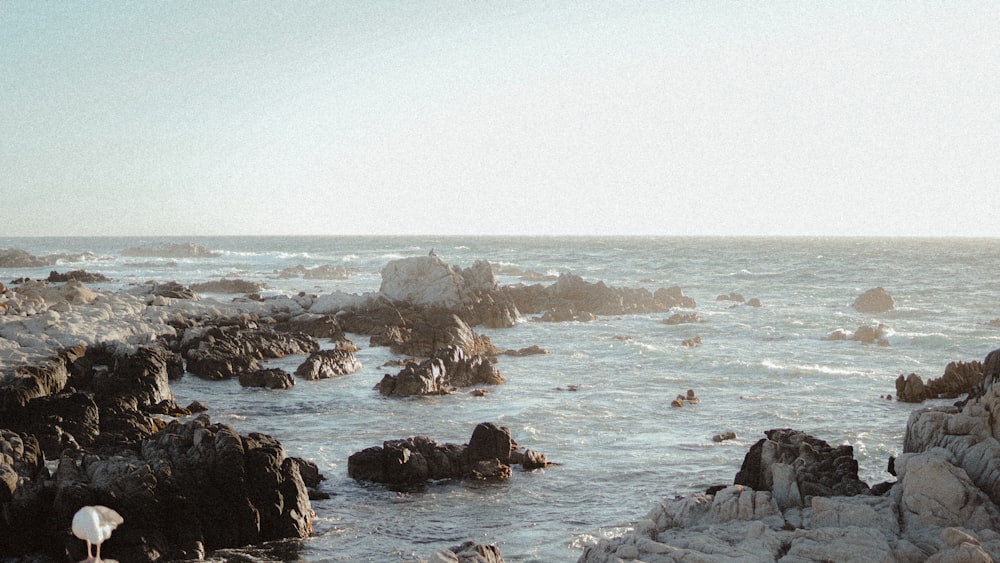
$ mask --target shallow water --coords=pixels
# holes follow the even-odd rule
[[[363,371],[333,380],[301,381],[288,392],[241,388],[236,381],[208,382],[188,376],[172,385],[179,404],[196,399],[210,406],[212,420],[276,436],[291,454],[316,461],[327,478],[322,487],[332,498],[315,502],[316,536],[270,554],[286,561],[395,561],[419,558],[467,540],[498,544],[506,561],[575,561],[584,545],[625,530],[662,498],[731,482],[748,448],[769,428],[794,427],[834,444],[852,444],[864,479],[871,484],[892,478],[884,470],[889,456],[900,452],[905,422],[913,406],[879,398],[891,392],[898,374],[939,377],[950,360],[979,360],[1000,345],[1000,329],[986,324],[1000,315],[1000,255],[996,240],[687,238],[533,238],[193,237],[181,239],[0,239],[0,248],[17,247],[36,254],[94,252],[96,259],[36,269],[0,269],[0,279],[47,276],[50,270],[84,269],[114,278],[108,288],[155,280],[208,281],[225,275],[268,282],[272,292],[376,291],[380,283],[379,270],[391,259],[435,252],[448,263],[468,268],[476,259],[542,273],[570,272],[618,286],[657,288],[678,285],[695,300],[703,323],[667,326],[664,314],[601,317],[596,322],[551,324],[525,321],[510,329],[480,330],[503,349],[542,345],[551,355],[500,358],[498,367],[508,381],[481,398],[464,393],[432,398],[386,399],[373,390],[393,355],[355,335]],[[504,484],[440,482],[406,494],[356,482],[345,475],[348,455],[386,440],[420,434],[445,442],[466,442],[477,422],[505,424],[519,444],[544,453],[560,465],[527,473],[518,471]],[[196,243],[223,253],[218,257],[176,260],[120,256],[125,247],[164,241]],[[821,340],[829,332],[881,321],[893,329],[887,347]],[[352,272],[347,280],[278,279],[276,272],[297,265],[346,265]],[[856,296],[874,286],[884,286],[896,300],[896,311],[866,316],[849,307]],[[736,306],[715,296],[734,292],[761,299],[763,308]],[[694,388],[702,403],[671,409],[669,401]],[[271,363],[292,371],[303,358],[292,356]],[[713,434],[735,430],[738,439],[715,444]],[[682,340],[700,335],[702,346],[686,349]],[[500,276],[501,283],[518,283],[516,277]]]

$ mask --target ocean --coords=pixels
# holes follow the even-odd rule
[[[79,269],[106,274],[113,281],[88,285],[112,289],[153,280],[192,283],[228,277],[267,283],[266,293],[371,292],[380,288],[380,269],[393,259],[435,253],[449,264],[467,267],[480,258],[500,267],[499,283],[523,283],[514,273],[526,270],[552,276],[568,272],[613,286],[656,288],[678,286],[696,301],[701,323],[664,325],[665,313],[600,317],[592,322],[546,323],[525,319],[510,329],[475,328],[503,349],[540,345],[551,354],[521,357],[501,356],[497,366],[507,381],[480,398],[465,392],[429,398],[389,399],[372,388],[395,368],[381,367],[396,356],[387,349],[368,347],[368,338],[349,334],[360,347],[361,372],[332,380],[302,381],[286,392],[243,388],[235,381],[208,382],[188,375],[172,385],[178,404],[201,401],[214,421],[275,436],[291,454],[315,461],[327,479],[321,487],[332,498],[313,502],[316,515],[314,537],[241,552],[260,561],[412,561],[468,540],[498,544],[506,562],[575,562],[586,545],[627,530],[662,498],[699,492],[713,485],[731,483],[749,447],[770,428],[795,427],[835,445],[853,445],[862,479],[871,484],[893,479],[885,470],[889,456],[900,453],[906,420],[916,406],[885,399],[898,375],[914,372],[926,379],[939,377],[950,360],[979,360],[1000,345],[1000,328],[989,323],[1000,316],[1000,241],[994,239],[455,237],[374,237],[0,238],[0,248],[21,248],[35,255],[89,253],[83,259],[41,268],[0,268],[0,281]],[[518,471],[505,483],[435,482],[420,490],[401,492],[349,479],[346,460],[353,452],[397,438],[423,434],[442,442],[467,442],[476,424],[487,420],[506,426],[519,444],[543,453],[559,465],[531,472]],[[165,243],[195,243],[218,253],[214,257],[170,258],[123,256],[124,248]],[[888,346],[824,340],[830,332],[879,322],[889,327]],[[862,292],[881,285],[895,298],[895,310],[878,315],[858,313],[850,305]],[[343,280],[279,276],[280,271],[298,266],[343,266]],[[716,298],[734,292],[761,300],[761,308]],[[672,399],[693,389],[702,402],[674,409]],[[303,358],[291,357],[269,363],[292,371]],[[737,439],[714,443],[713,434],[735,431]],[[687,348],[681,342],[700,336],[701,345]]]

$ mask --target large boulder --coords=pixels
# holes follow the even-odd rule
[[[859,312],[868,313],[882,313],[890,311],[894,309],[894,300],[890,294],[882,287],[877,287],[868,290],[855,299],[852,306]]]

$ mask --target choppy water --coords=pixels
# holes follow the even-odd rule
[[[981,359],[1000,344],[1000,329],[986,324],[1000,315],[1000,241],[961,239],[575,238],[408,238],[320,237],[190,238],[178,239],[70,238],[0,239],[0,248],[17,247],[37,254],[94,252],[95,259],[36,269],[0,269],[0,279],[47,276],[50,270],[84,269],[114,278],[109,287],[151,280],[205,281],[227,276],[266,281],[274,292],[376,291],[380,284],[379,270],[392,258],[426,255],[432,247],[446,262],[466,267],[477,259],[543,273],[571,272],[616,286],[656,288],[677,285],[696,300],[704,323],[667,326],[663,314],[603,317],[592,323],[522,323],[508,330],[481,330],[503,349],[539,345],[552,351],[547,356],[501,357],[498,367],[508,382],[481,398],[462,393],[442,397],[396,400],[384,399],[372,388],[388,370],[379,367],[393,355],[381,348],[361,350],[362,372],[335,380],[300,382],[290,391],[242,389],[237,382],[206,382],[187,376],[173,387],[179,403],[197,399],[211,406],[210,416],[242,431],[265,431],[282,441],[291,454],[315,460],[328,479],[323,487],[333,498],[316,502],[316,537],[286,544],[276,553],[286,561],[397,561],[423,557],[466,540],[498,544],[506,561],[575,561],[584,545],[628,528],[661,498],[731,482],[748,447],[769,428],[793,426],[834,444],[853,444],[863,478],[871,484],[892,478],[884,470],[888,456],[898,453],[910,405],[880,399],[902,372],[938,378],[949,361]],[[495,421],[509,427],[515,439],[562,465],[529,473],[516,472],[506,484],[435,483],[420,492],[399,493],[349,480],[345,470],[349,454],[386,440],[420,434],[442,441],[467,442],[476,422]],[[125,247],[162,242],[193,242],[222,253],[219,257],[171,260],[120,256]],[[892,328],[888,347],[821,340],[837,327],[850,331],[876,320]],[[345,265],[352,273],[346,280],[278,279],[275,272],[298,265]],[[874,286],[884,286],[896,300],[896,311],[866,316],[849,307],[856,296]],[[761,299],[762,308],[732,305],[715,297],[733,292]],[[671,399],[691,388],[703,399],[700,405],[670,408]],[[739,439],[716,444],[710,437],[728,429],[737,432]],[[285,358],[272,363],[292,370],[302,358]],[[688,349],[680,342],[701,335],[702,346]]]

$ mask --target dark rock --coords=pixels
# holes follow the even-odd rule
[[[98,273],[89,273],[83,270],[75,270],[62,274],[52,270],[46,280],[51,283],[62,283],[70,281],[78,281],[84,283],[108,282],[112,280],[103,275]]]
[[[351,455],[348,461],[348,473],[353,479],[408,487],[422,484],[429,480],[456,478],[484,480],[503,480],[511,477],[510,464],[515,457],[527,469],[550,465],[542,454],[518,452],[516,456],[511,455],[516,446],[507,429],[491,423],[482,423],[476,427],[469,445],[442,444],[430,438],[421,436],[383,442],[382,446],[371,447]]]
[[[501,555],[499,548],[495,545],[478,544],[472,541],[468,541],[458,546],[454,546],[447,550],[443,550],[436,553],[434,561],[437,563],[503,563],[504,559]]]
[[[737,437],[736,433],[731,431],[726,431],[728,432],[721,433],[713,436],[712,440],[715,442],[720,442],[728,440],[736,439]]]
[[[925,384],[919,375],[912,373],[907,376],[900,375],[895,382],[898,400],[902,402],[919,403],[927,399],[950,398],[956,398],[963,394],[970,393],[982,385],[984,378],[983,363],[978,361],[970,362],[952,362],[947,365],[943,374],[940,378],[932,379]]]
[[[295,375],[311,380],[331,378],[350,374],[360,370],[362,366],[352,351],[343,349],[332,349],[313,352],[295,371]]]
[[[334,315],[324,315],[305,313],[290,318],[286,321],[275,324],[274,329],[283,332],[299,332],[315,338],[327,338],[336,341],[345,339],[345,332]]]
[[[203,327],[186,331],[181,346],[182,353],[187,361],[187,371],[201,378],[214,380],[236,378],[240,373],[251,372],[259,369],[258,360],[279,358],[292,354],[306,354],[318,350],[319,344],[312,337],[299,333],[281,333],[269,328],[243,328],[237,325]]]
[[[765,430],[766,439],[762,439],[752,446],[746,455],[740,470],[734,480],[734,484],[747,486],[758,491],[772,491],[773,479],[772,468],[776,463],[791,466],[799,494],[803,499],[807,496],[851,496],[869,493],[869,486],[858,478],[858,463],[853,457],[853,448],[847,444],[833,448],[826,442],[792,429]]]
[[[520,357],[531,355],[546,355],[550,353],[547,349],[542,348],[536,345],[530,346],[516,350],[508,349],[501,354]]]
[[[177,282],[171,281],[172,282],[156,283],[152,287],[150,294],[156,296],[175,299],[196,299],[197,295],[190,289]]]
[[[288,389],[294,386],[294,380],[291,374],[280,368],[270,368],[268,369],[260,369],[250,372],[244,372],[239,375],[239,382],[242,387],[263,387],[271,389]]]
[[[467,356],[463,350],[455,345],[439,350],[427,360],[415,365],[409,363],[395,376],[385,375],[378,387],[381,394],[390,396],[435,395],[449,393],[453,387],[467,387],[481,385],[495,385],[503,383],[504,379],[491,361],[482,355]]]

